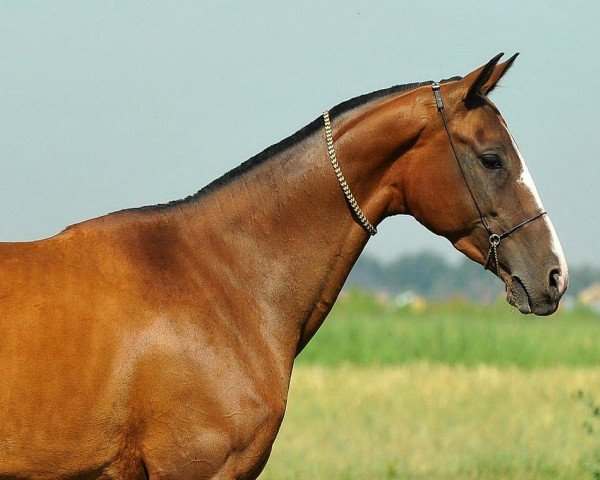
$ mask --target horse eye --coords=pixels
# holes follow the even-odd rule
[[[502,168],[502,162],[499,156],[494,154],[485,154],[480,157],[480,159],[482,163],[486,168],[491,169],[498,169]]]

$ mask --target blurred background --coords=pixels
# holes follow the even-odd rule
[[[599,2],[362,1],[248,2],[85,1],[22,2],[0,1],[0,238],[7,242],[49,237],[72,223],[128,207],[160,203],[187,196],[240,163],[315,119],[323,110],[349,98],[392,85],[464,75],[500,52],[522,54],[492,97],[508,122],[560,237],[571,268],[571,287],[562,312],[547,320],[520,317],[498,300],[503,286],[410,218],[392,218],[383,223],[353,272],[339,304],[300,360],[292,386],[288,415],[264,478],[591,478],[600,471],[594,409],[599,385],[597,336],[600,295],[600,258],[594,241],[599,238],[600,171],[597,158],[600,59]]]

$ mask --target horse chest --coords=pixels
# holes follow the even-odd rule
[[[267,458],[284,414],[285,402],[276,400],[272,395],[259,395],[254,391],[238,388],[223,391],[221,397],[203,392],[199,393],[201,400],[192,400],[186,395],[182,395],[179,402],[171,401],[161,411],[155,410],[147,417],[148,430],[142,441],[144,457],[150,472],[161,478],[255,478],[252,474]]]

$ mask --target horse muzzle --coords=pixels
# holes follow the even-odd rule
[[[556,311],[559,305],[560,300],[568,287],[568,272],[560,267],[552,267],[545,278],[545,282],[528,282],[526,276],[515,274],[504,278],[506,289],[507,301],[522,313],[527,314],[531,313],[541,316],[545,316],[550,315]]]

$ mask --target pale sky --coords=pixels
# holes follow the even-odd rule
[[[0,1],[0,240],[31,240],[53,235],[69,224],[123,208],[159,203],[187,196],[256,153],[286,137],[319,116],[322,111],[348,98],[392,85],[467,74],[501,51],[522,54],[493,98],[509,124],[572,264],[600,264],[599,247],[600,161],[597,147],[600,136],[600,55],[599,2],[448,1],[408,2],[331,1],[307,2],[93,1]],[[410,217],[387,219],[366,250],[382,259],[430,248],[452,259],[460,256],[447,241],[434,236]]]

